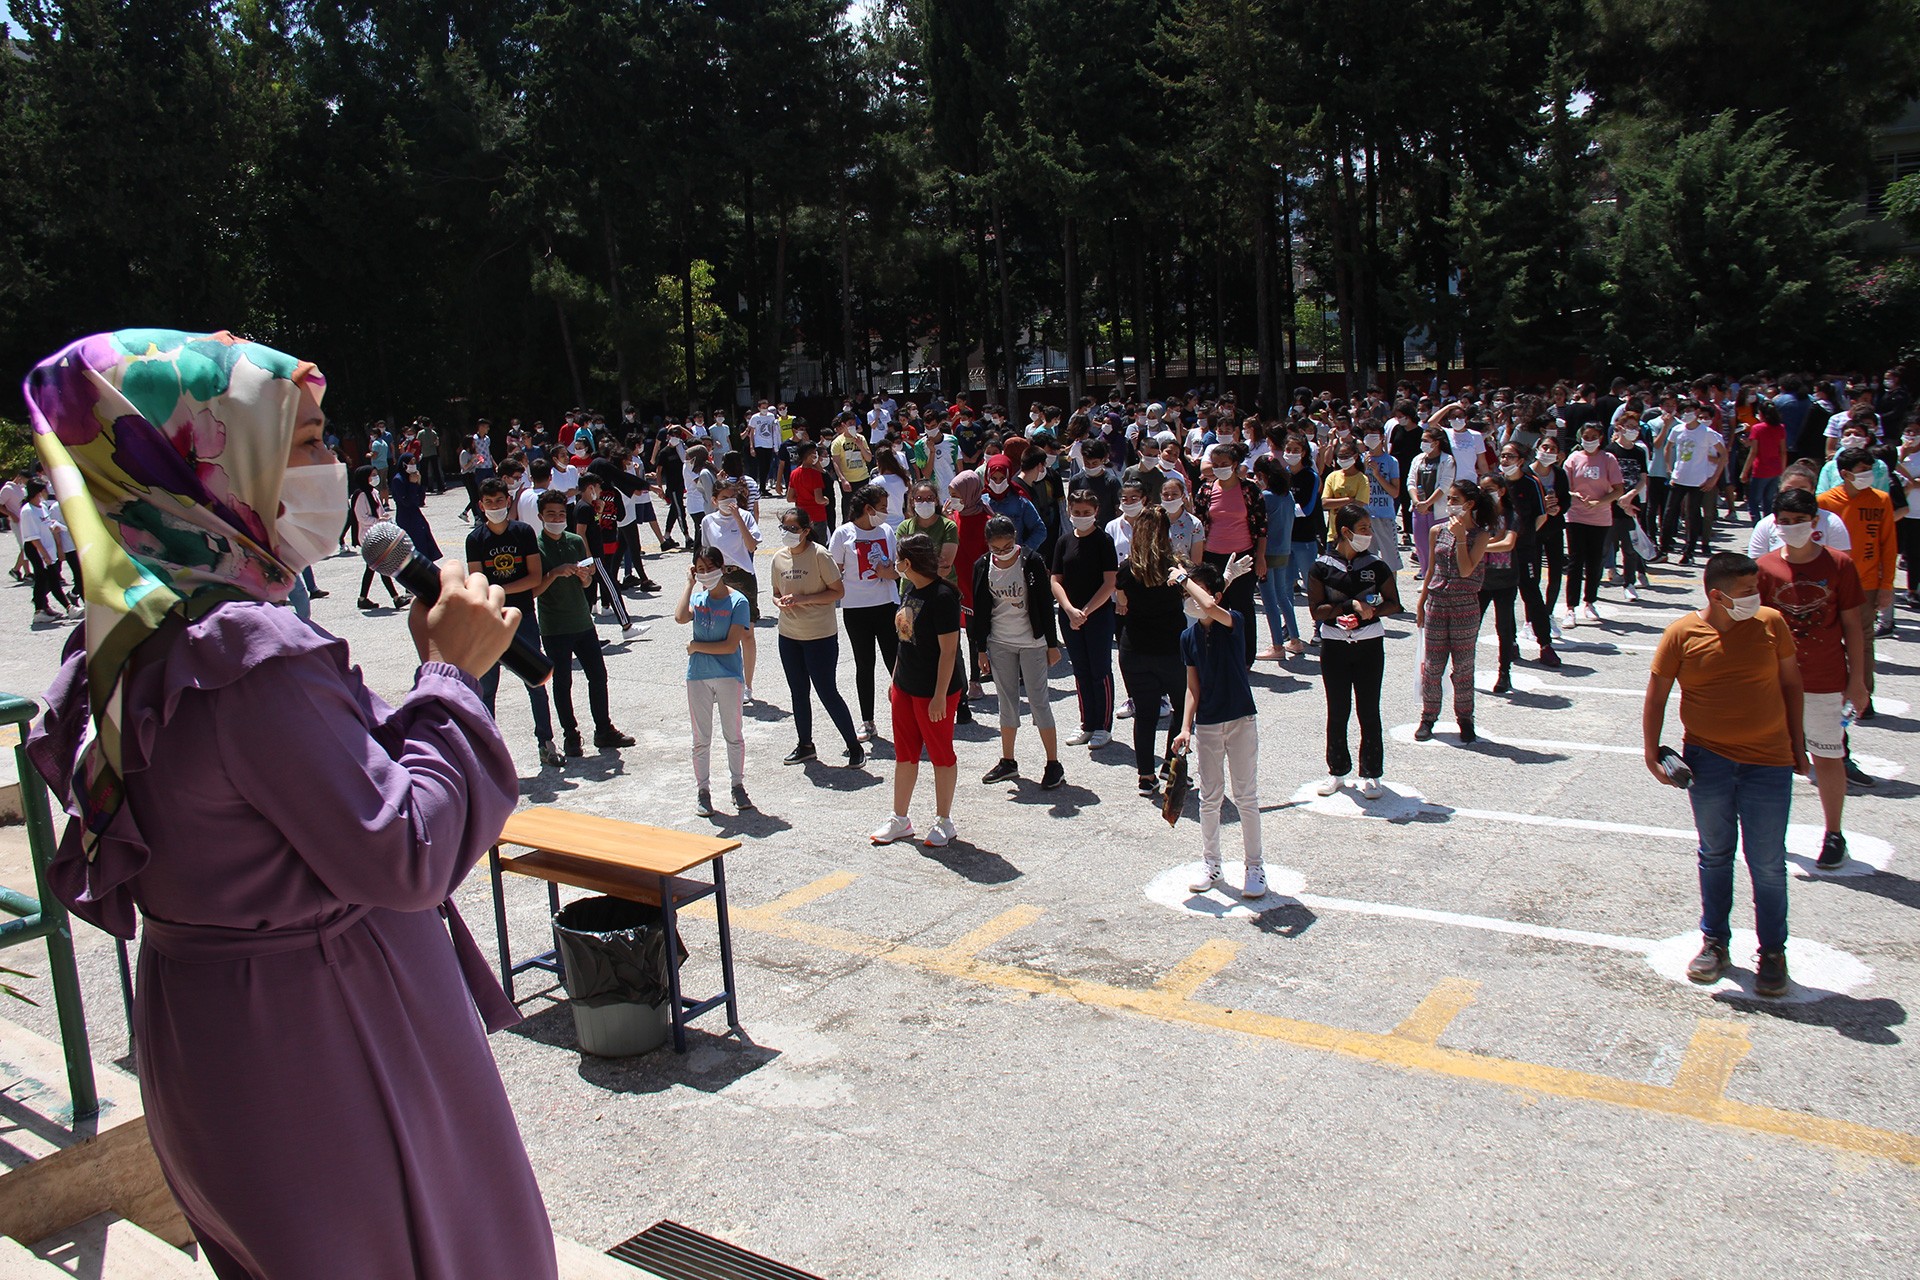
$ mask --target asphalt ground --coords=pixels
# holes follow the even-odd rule
[[[1913,849],[1920,620],[1902,611],[1899,636],[1879,640],[1879,718],[1854,728],[1855,753],[1883,781],[1847,802],[1857,860],[1840,875],[1810,875],[1821,820],[1810,783],[1795,784],[1791,911],[1796,989],[1782,1002],[1751,996],[1751,902],[1740,874],[1734,980],[1708,991],[1679,976],[1696,942],[1697,892],[1685,795],[1653,784],[1639,760],[1639,695],[1661,626],[1701,601],[1697,580],[1668,569],[1638,606],[1604,588],[1605,625],[1570,631],[1559,673],[1528,664],[1513,695],[1479,695],[1479,744],[1413,743],[1417,643],[1405,622],[1390,628],[1386,798],[1319,797],[1325,713],[1314,656],[1259,669],[1261,820],[1275,892],[1253,905],[1184,889],[1199,848],[1194,808],[1172,829],[1135,791],[1130,747],[1063,748],[1068,785],[1041,793],[1038,738],[1023,729],[1018,783],[980,784],[998,754],[992,697],[960,737],[959,842],[944,849],[867,842],[889,810],[890,749],[861,770],[779,764],[794,739],[769,619],[746,729],[753,813],[694,817],[676,596],[628,596],[650,633],[629,643],[605,625],[615,718],[639,745],[540,769],[525,699],[508,679],[498,704],[528,802],[743,839],[728,860],[745,1040],[726,1037],[717,1013],[694,1024],[689,1053],[604,1061],[579,1053],[568,1008],[522,976],[524,1023],[492,1040],[558,1231],[602,1249],[668,1217],[828,1277],[1411,1275],[1911,1276],[1920,1239],[1920,1080],[1907,1004],[1920,998],[1920,856]],[[315,621],[346,638],[374,689],[397,701],[415,664],[401,616],[355,609],[357,557],[323,562]],[[52,674],[67,627],[31,628],[28,590],[0,587],[0,688],[37,694]],[[82,925],[83,979],[98,1057],[119,1058],[127,1047],[112,945]],[[545,948],[545,891],[509,877],[507,895],[516,955]],[[686,921],[688,991],[703,994],[718,980],[711,918]],[[490,955],[492,903],[483,864],[458,901]],[[460,546],[459,496],[428,507],[444,547]],[[1064,663],[1052,683],[1063,731],[1076,722]],[[649,561],[654,577],[678,588],[687,554]],[[51,1034],[51,1011],[14,1008],[8,1016]],[[931,818],[926,777],[914,815],[923,833]],[[1479,684],[1491,684],[1494,648],[1482,645]]]

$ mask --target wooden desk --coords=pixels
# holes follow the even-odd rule
[[[676,1052],[686,1052],[685,1023],[724,1003],[731,1031],[739,1029],[723,855],[738,848],[741,842],[543,807],[523,810],[511,815],[489,856],[503,984],[510,999],[514,996],[514,976],[533,967],[561,974],[559,957],[553,950],[516,964],[511,961],[503,891],[503,873],[512,872],[547,881],[550,911],[559,911],[559,888],[562,884],[659,907],[668,939],[676,938],[678,909],[711,894],[715,900],[723,976],[722,993],[699,1001],[682,995],[678,965],[669,965],[670,1006]],[[713,867],[711,882],[686,879],[682,874],[707,862]],[[502,857],[502,845],[529,849],[519,857]]]

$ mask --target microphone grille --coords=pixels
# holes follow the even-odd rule
[[[361,549],[364,560],[376,573],[391,576],[399,573],[416,554],[413,542],[407,533],[391,521],[382,521],[369,526],[361,536]]]

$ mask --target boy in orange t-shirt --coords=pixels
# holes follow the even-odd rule
[[[1897,566],[1896,541],[1897,522],[1901,514],[1886,492],[1874,488],[1875,460],[1865,448],[1845,448],[1833,460],[1843,482],[1819,495],[1819,506],[1841,518],[1851,538],[1851,552],[1862,590],[1861,618],[1865,634],[1863,667],[1869,702],[1859,710],[1861,720],[1872,719],[1871,693],[1874,687],[1874,636],[1881,610],[1890,607]]]

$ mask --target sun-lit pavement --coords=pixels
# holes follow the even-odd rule
[[[1856,755],[1884,781],[1847,805],[1856,862],[1838,876],[1810,876],[1820,823],[1810,784],[1795,787],[1794,995],[1768,1003],[1750,996],[1751,933],[1735,941],[1740,973],[1711,991],[1684,982],[1697,909],[1689,818],[1682,793],[1655,786],[1638,759],[1638,695],[1658,629],[1698,600],[1692,581],[1665,579],[1637,607],[1604,590],[1606,625],[1570,631],[1559,673],[1528,666],[1511,697],[1480,696],[1480,744],[1413,743],[1415,644],[1403,624],[1389,641],[1387,797],[1319,796],[1324,706],[1312,655],[1259,676],[1263,829],[1275,893],[1255,904],[1185,891],[1199,836],[1191,814],[1172,830],[1134,790],[1130,747],[1065,749],[1067,787],[1038,792],[1039,742],[1023,733],[1019,785],[977,782],[997,757],[992,706],[962,738],[957,844],[941,850],[867,843],[888,809],[889,751],[857,773],[827,763],[782,767],[793,733],[769,620],[746,728],[754,814],[693,817],[683,685],[685,633],[670,618],[688,558],[676,552],[651,566],[672,593],[629,600],[653,631],[629,643],[607,626],[615,719],[640,745],[540,770],[525,699],[508,679],[499,706],[528,801],[744,839],[729,861],[746,1044],[719,1038],[715,1016],[694,1025],[690,1053],[610,1062],[580,1056],[565,1005],[535,995],[522,1026],[492,1038],[558,1229],[599,1248],[669,1217],[830,1277],[1394,1275],[1910,1275],[1920,1238],[1920,1071],[1906,1005],[1920,998],[1915,782],[1920,620],[1902,613],[1903,639],[1880,640],[1880,718],[1855,730]],[[358,559],[323,563],[315,620],[346,637],[376,690],[398,698],[414,665],[401,617],[355,609]],[[37,694],[51,675],[66,628],[29,629],[25,587],[0,591],[0,688]],[[82,927],[87,1007],[103,1058],[126,1047],[111,945]],[[517,952],[545,933],[545,892],[529,880],[507,884]],[[717,978],[710,919],[688,921],[690,990]],[[463,912],[491,951],[489,887],[480,873],[461,890]],[[451,494],[430,507],[447,549],[464,539]],[[1071,681],[1056,668],[1057,711],[1071,722]],[[49,1013],[15,1009],[10,1016],[50,1032]],[[1751,922],[1743,884],[1734,922]]]

